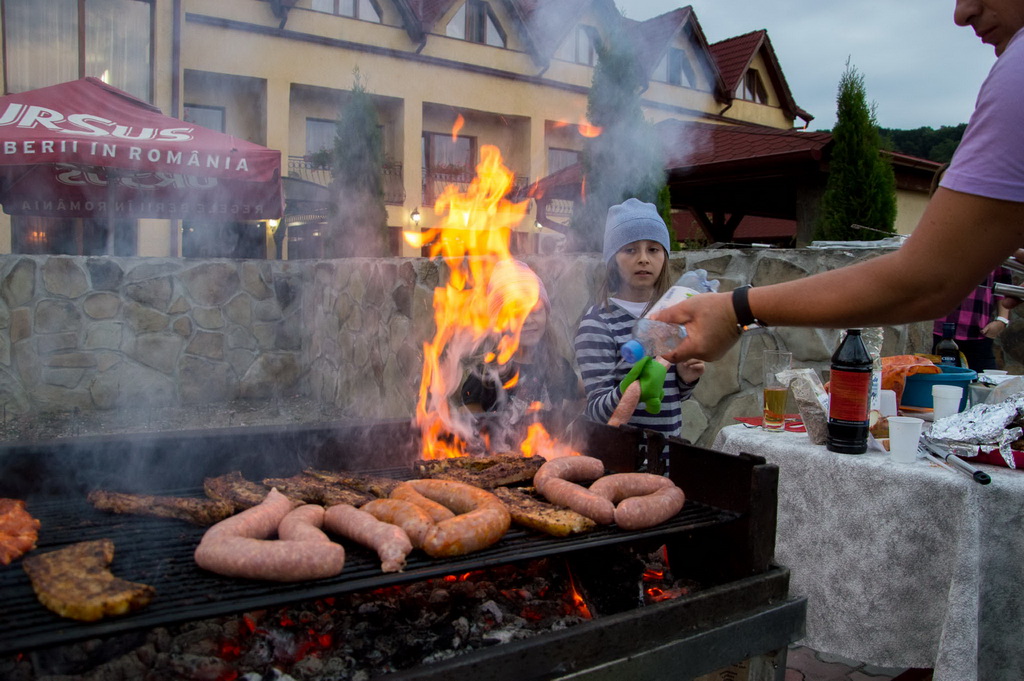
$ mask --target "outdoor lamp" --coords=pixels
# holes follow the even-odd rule
[[[411,212],[410,218],[414,224],[419,224],[421,218],[420,213],[418,207]]]

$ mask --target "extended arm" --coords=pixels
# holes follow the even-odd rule
[[[948,313],[981,280],[1024,243],[1024,204],[985,198],[941,188],[933,196],[916,230],[898,250],[857,264],[794,281],[751,289],[749,296],[750,307],[757,318],[773,326],[810,326],[836,328],[890,325],[935,319]],[[730,293],[696,295],[656,315],[658,319],[685,325],[689,336],[666,357],[675,363],[693,357],[710,360],[722,357],[739,337]]]

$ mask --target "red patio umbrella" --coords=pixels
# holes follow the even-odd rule
[[[125,218],[198,218],[229,221],[277,219],[282,216],[281,152],[163,115],[158,108],[92,77],[0,97],[0,202],[7,214],[58,217]],[[113,239],[112,223],[108,229],[108,253]]]

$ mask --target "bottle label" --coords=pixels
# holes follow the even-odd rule
[[[858,425],[868,421],[868,411],[872,371],[855,372],[838,369],[832,369],[830,377],[830,385],[829,420]]]
[[[650,316],[655,312],[665,309],[677,303],[699,294],[700,292],[691,288],[683,286],[671,286],[663,295],[652,307],[646,316]]]

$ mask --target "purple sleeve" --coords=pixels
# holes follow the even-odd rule
[[[952,190],[992,198],[1024,203],[1024,31],[1020,31],[1013,38],[1002,55],[997,60],[981,88],[974,111],[962,140],[940,185]]]

